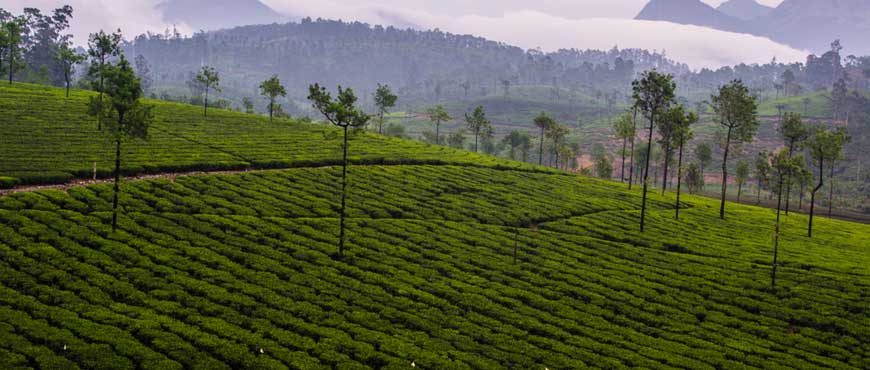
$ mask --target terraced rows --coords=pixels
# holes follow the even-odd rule
[[[802,238],[803,216],[790,216],[784,229],[779,290],[769,291],[771,212],[735,205],[727,222],[717,220],[714,202],[689,196],[679,224],[672,222],[671,197],[653,196],[648,234],[636,233],[638,194],[611,183],[565,175],[455,166],[368,166],[351,168],[349,256],[342,260],[331,259],[336,239],[336,168],[300,169],[233,175],[183,178],[125,183],[120,233],[109,232],[109,186],[17,194],[0,199],[0,368],[177,369],[319,369],[409,368],[412,361],[420,369],[577,368],[721,369],[870,368],[870,272],[866,241],[870,233],[867,226],[819,219],[816,239]],[[515,239],[519,262],[512,263]]]
[[[123,147],[122,171],[127,174],[226,170],[230,169],[311,167],[337,164],[341,157],[341,141],[337,131],[329,126],[282,120],[271,123],[265,117],[215,109],[206,120],[198,108],[188,105],[150,101],[155,107],[155,118],[148,141],[132,141]],[[109,177],[114,165],[114,147],[98,129],[96,120],[85,113],[90,92],[76,91],[67,100],[62,89],[26,84],[0,87],[0,178],[11,177],[15,180],[0,183],[21,184],[63,183],[73,178],[91,178],[95,161],[99,177]],[[352,137],[350,158],[354,163],[382,164],[413,163],[422,164],[469,164],[484,166],[530,167],[517,163],[449,148],[361,133]]]

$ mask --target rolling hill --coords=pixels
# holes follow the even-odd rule
[[[727,220],[719,220],[714,200],[684,195],[680,221],[673,221],[675,196],[652,194],[646,234],[636,231],[640,193],[623,185],[447,149],[365,135],[350,144],[363,152],[350,169],[349,252],[344,259],[335,259],[339,169],[328,165],[336,146],[327,127],[284,121],[270,126],[262,117],[225,112],[201,121],[198,107],[158,104],[154,140],[131,149],[132,163],[216,163],[244,152],[246,160],[284,159],[286,168],[243,173],[184,176],[124,182],[119,232],[110,232],[111,186],[103,184],[18,193],[0,197],[0,367],[7,369],[449,369],[544,368],[755,369],[790,368],[867,369],[870,362],[870,255],[867,248],[870,226],[817,218],[814,239],[804,237],[806,217],[794,214],[783,219],[776,290],[770,288],[774,215],[771,210],[730,204]],[[23,165],[50,146],[28,146],[20,141],[98,144],[79,92],[63,110],[25,102],[61,100],[59,90],[19,85],[0,91],[4,112],[0,125],[9,162]],[[75,145],[65,153],[54,152],[57,168],[72,172],[76,165],[62,158],[92,151]],[[314,152],[310,163],[293,155],[299,151]],[[198,143],[168,140],[195,134]],[[29,135],[6,136],[27,126]],[[40,171],[52,167],[40,160]]]

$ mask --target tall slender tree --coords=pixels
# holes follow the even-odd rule
[[[699,118],[695,112],[684,113],[682,106],[673,113],[678,117],[673,117],[677,121],[673,133],[674,144],[678,146],[678,161],[677,190],[677,195],[675,211],[675,219],[679,219],[681,188],[682,183],[683,157],[685,144],[692,139],[693,135],[691,128],[692,125],[698,122]]]
[[[103,70],[105,93],[109,103],[103,104],[96,100],[91,100],[91,113],[104,116],[106,120],[106,133],[115,142],[115,156],[112,228],[113,232],[117,230],[117,219],[120,187],[121,157],[121,147],[123,142],[134,139],[146,139],[148,135],[148,129],[152,120],[152,106],[142,104],[140,100],[142,93],[140,82],[128,61],[121,55],[120,60],[116,66],[109,66]]]
[[[483,106],[477,106],[472,114],[465,113],[465,116],[467,128],[473,132],[475,140],[474,143],[474,152],[478,152],[479,137],[491,135],[492,129],[491,123],[487,118]]]
[[[669,177],[668,176],[669,165],[672,161],[674,148],[677,143],[674,132],[679,129],[685,119],[685,109],[680,105],[675,105],[662,114],[657,126],[659,134],[658,143],[662,149],[663,161],[662,196],[667,189]]]
[[[637,107],[649,120],[647,148],[645,168],[643,176],[643,187],[642,204],[640,224],[640,231],[644,232],[646,208],[647,194],[649,182],[649,166],[652,156],[652,150],[653,132],[660,115],[664,113],[670,106],[674,102],[676,85],[673,81],[673,76],[664,74],[654,71],[647,71],[642,74],[641,79],[633,81],[633,98]]]
[[[220,83],[220,75],[213,67],[207,66],[203,66],[199,73],[195,77],[196,82],[203,88],[204,94],[204,116],[207,117],[209,94],[211,89],[217,92],[221,92]]]
[[[440,132],[440,123],[445,122],[452,120],[452,118],[442,105],[438,105],[428,109],[427,114],[431,122],[433,122],[436,126],[435,143],[441,145]]]
[[[274,75],[260,84],[260,93],[269,100],[268,108],[270,121],[272,123],[276,104],[277,97],[286,97],[287,93],[285,87],[281,83],[278,75]]]
[[[812,238],[815,202],[817,192],[824,186],[825,168],[825,164],[828,163],[833,167],[833,161],[837,159],[841,155],[843,146],[849,139],[848,134],[844,128],[840,128],[832,130],[820,127],[816,127],[811,130],[811,134],[806,142],[806,146],[814,163],[818,168],[819,174],[817,186],[811,191],[810,208],[810,212],[808,226],[808,237]]]
[[[99,93],[98,101],[100,105],[98,110],[102,110],[105,81],[105,70],[110,64],[111,58],[119,56],[121,52],[120,45],[122,38],[120,30],[114,33],[108,34],[101,30],[101,31],[89,35],[88,47],[88,54],[91,59],[91,64],[89,74],[94,77],[98,76],[98,83],[94,87]],[[102,115],[98,115],[98,129],[102,130]]]
[[[761,191],[764,186],[769,183],[770,173],[771,169],[769,160],[770,154],[762,150],[757,156],[755,162],[755,166],[754,175],[757,181],[757,199],[756,204],[760,204],[761,195]]]
[[[86,56],[77,52],[71,48],[69,43],[63,43],[58,50],[58,53],[56,57],[57,62],[61,65],[63,73],[66,89],[66,97],[68,98],[70,94],[70,89],[72,81],[72,77],[75,72],[75,66],[85,61],[86,60]]]
[[[554,123],[546,133],[547,137],[551,140],[553,148],[553,166],[559,168],[560,152],[563,148],[565,139],[570,132],[570,129],[566,126],[556,123]]]
[[[388,111],[391,108],[395,106],[398,98],[392,91],[388,85],[382,85],[378,82],[378,86],[374,94],[374,99],[378,112],[378,133],[383,134],[384,116]]]
[[[534,120],[534,124],[540,129],[539,160],[539,165],[543,165],[543,157],[544,142],[546,135],[547,131],[551,128],[556,125],[555,121],[547,114],[545,112],[541,112]]]
[[[637,117],[638,109],[635,103],[632,108],[632,130],[633,134],[630,138],[630,149],[631,153],[629,171],[629,178],[628,182],[629,186],[629,190],[631,190],[633,185],[634,179],[635,157],[635,143],[637,135]]]
[[[797,172],[803,160],[802,156],[789,156],[787,150],[782,150],[775,154],[771,154],[770,162],[773,175],[776,179],[777,183],[776,189],[777,195],[777,201],[776,218],[774,240],[774,251],[771,278],[771,289],[775,289],[776,277],[776,273],[778,265],[778,250],[780,235],[780,212],[782,208],[782,198],[785,178],[791,174]]]
[[[357,98],[351,88],[343,89],[339,86],[337,98],[333,99],[331,95],[325,88],[316,83],[309,86],[309,99],[316,110],[323,114],[327,121],[343,130],[343,146],[341,192],[339,251],[339,257],[343,257],[345,241],[345,223],[346,201],[347,175],[348,161],[347,157],[348,149],[348,129],[364,127],[371,118],[356,107]]]
[[[25,65],[21,45],[23,39],[23,35],[27,23],[25,17],[16,17],[10,19],[3,24],[5,33],[6,45],[7,52],[8,76],[9,84],[13,84],[13,79],[15,72],[21,70]]]
[[[617,118],[614,122],[614,126],[613,128],[617,138],[622,140],[621,161],[621,171],[620,180],[625,183],[626,179],[625,172],[626,153],[628,141],[636,134],[633,120],[630,113],[624,113]]]
[[[720,214],[721,219],[725,219],[725,212],[728,172],[727,164],[732,143],[737,144],[752,141],[759,125],[756,115],[757,111],[756,97],[750,94],[749,89],[739,80],[735,80],[728,84],[720,87],[718,94],[711,96],[711,104],[720,124],[725,130],[724,142],[722,143],[724,151],[722,167],[722,180]]]
[[[778,130],[786,145],[790,156],[794,155],[795,151],[800,149],[801,144],[808,138],[808,130],[802,121],[801,115],[793,112],[786,112],[782,117],[781,123]],[[788,216],[790,209],[790,195],[792,191],[792,179],[790,176],[786,178],[785,203],[785,215]]]

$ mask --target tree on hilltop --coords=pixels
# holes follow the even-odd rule
[[[203,66],[200,72],[195,77],[195,81],[201,86],[204,91],[204,116],[207,117],[207,113],[209,94],[210,90],[213,90],[217,92],[221,92],[220,83],[220,75],[213,67],[207,66]]]
[[[286,97],[287,93],[285,87],[281,83],[278,75],[275,75],[261,83],[260,88],[261,94],[269,100],[269,104],[268,107],[270,122],[272,122],[275,110],[276,102],[277,97]]]
[[[95,79],[95,84],[94,88],[99,92],[97,102],[99,104],[97,112],[103,110],[103,98],[105,87],[105,76],[106,70],[110,65],[111,58],[121,55],[120,43],[122,39],[120,30],[114,33],[108,34],[101,30],[101,31],[89,35],[88,47],[88,54],[91,59],[91,65],[88,74],[93,77],[98,77],[98,80]],[[102,130],[102,115],[98,114],[98,130]],[[90,106],[94,106],[93,100]]]
[[[378,110],[378,133],[383,135],[384,116],[388,111],[391,108],[395,106],[398,98],[392,91],[388,85],[382,85],[378,82],[378,87],[374,94],[374,98],[375,104]]]
[[[436,125],[435,139],[435,143],[441,145],[440,132],[440,123],[450,121],[452,118],[442,105],[438,105],[428,109],[427,114],[431,122]]]
[[[69,42],[61,44],[56,58],[56,60],[61,66],[66,87],[66,97],[69,98],[72,77],[75,73],[75,66],[85,61],[87,56],[77,52],[71,48]]]

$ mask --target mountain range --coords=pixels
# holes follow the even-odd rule
[[[798,48],[805,49],[818,53],[828,50],[832,41],[839,39],[849,53],[864,55],[870,54],[870,43],[865,39],[870,32],[870,0],[785,0],[775,8],[766,7],[752,0],[731,0],[714,9],[700,0],[651,0],[634,19],[645,20],[666,21],[674,23],[703,26],[726,31],[750,34],[763,37]]]
[[[258,0],[165,0],[157,5],[158,10],[162,13],[164,21],[168,23],[183,23],[195,30],[214,30],[239,26],[257,24],[268,24],[287,21],[291,18],[280,14]]]

